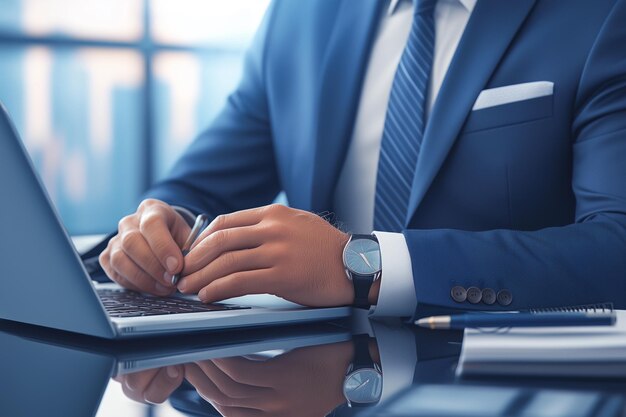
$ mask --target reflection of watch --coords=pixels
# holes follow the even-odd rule
[[[374,281],[380,278],[381,272],[381,262],[380,247],[378,241],[374,235],[358,235],[356,234],[351,236],[343,251],[343,260],[346,273],[353,284],[354,288],[354,304],[356,307],[369,308],[369,303],[368,298],[370,289]]]
[[[369,337],[366,335],[359,335],[354,337],[354,357],[352,362],[347,371],[343,386],[344,395],[348,402],[348,406],[353,407],[362,407],[374,405],[379,402],[382,394],[382,385],[383,381],[381,368],[373,361],[369,352]]]

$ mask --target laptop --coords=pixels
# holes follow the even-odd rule
[[[98,284],[91,279],[62,224],[4,107],[0,104],[0,227],[0,319],[15,321],[111,339],[163,334],[259,326],[294,324],[306,322],[331,320],[350,316],[350,307],[311,308],[298,305],[270,295],[250,295],[210,305],[203,304],[195,297],[179,295],[167,298],[155,297],[128,291],[113,283]]]
[[[111,407],[112,403],[106,400],[101,404],[104,392],[111,383],[111,378],[145,370],[221,358],[243,356],[260,360],[270,358],[295,349],[323,345],[351,340],[351,334],[349,330],[327,324],[309,324],[301,326],[275,327],[251,330],[247,332],[231,331],[216,333],[209,339],[202,334],[186,335],[173,338],[159,338],[158,343],[148,343],[144,340],[110,341],[48,329],[42,329],[13,322],[0,322],[0,344],[3,354],[0,359],[3,380],[7,383],[0,392],[0,401],[3,416],[19,417],[46,416],[82,417],[95,415],[99,408]],[[116,383],[112,383],[115,390],[121,390]],[[111,415],[120,415],[119,410]]]

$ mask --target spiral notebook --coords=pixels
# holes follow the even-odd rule
[[[475,375],[509,375],[559,377],[567,376],[620,378],[626,379],[626,310],[616,310],[617,321],[614,326],[551,327],[533,328],[465,329],[463,344],[457,374],[462,376]]]

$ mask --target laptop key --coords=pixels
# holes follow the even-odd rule
[[[108,314],[114,317],[133,317],[176,314],[193,313],[204,313],[214,311],[219,311],[241,309],[247,309],[251,307],[223,304],[205,304],[199,301],[182,298],[163,298],[141,294],[125,290],[98,289],[98,293]]]

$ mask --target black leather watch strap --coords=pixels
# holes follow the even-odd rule
[[[369,297],[369,292],[371,288],[372,282],[372,276],[365,276],[352,273],[352,278],[354,289],[355,295],[354,302],[354,306],[360,308],[370,308]]]
[[[360,369],[365,368],[373,368],[373,361],[370,354],[369,349],[369,343],[370,337],[366,334],[361,334],[353,336],[354,352],[352,363],[353,366],[351,370],[353,372]]]

